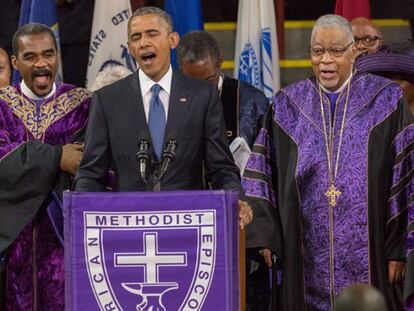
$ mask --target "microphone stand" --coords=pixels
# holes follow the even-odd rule
[[[148,149],[149,145],[148,141],[144,139],[143,138],[140,142],[139,146],[139,150],[137,154],[136,155],[136,159],[139,164],[139,170],[141,178],[143,179],[145,184],[148,184],[146,178],[146,171],[147,163],[149,162],[150,158],[148,153]]]
[[[175,156],[175,151],[177,147],[177,144],[175,139],[170,139],[167,144],[166,148],[163,152],[161,158],[161,163],[157,163],[157,168],[154,173],[154,182],[153,191],[156,192],[161,190],[160,180],[161,180],[167,170],[169,163],[175,160],[176,154]]]

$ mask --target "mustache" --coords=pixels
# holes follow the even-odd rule
[[[46,69],[37,69],[32,72],[32,78],[35,78],[37,76],[42,76],[47,75],[51,76],[52,74],[50,70]]]

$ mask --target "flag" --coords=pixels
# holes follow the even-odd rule
[[[188,32],[196,30],[203,30],[203,20],[200,0],[165,0],[165,11],[172,17],[174,25],[174,31],[179,32],[180,37]],[[176,51],[172,49],[171,56],[171,63],[173,68],[177,70],[178,66],[176,59]]]
[[[19,22],[19,27],[32,22],[41,23],[51,28],[54,33],[56,39],[57,45],[58,50],[60,51],[60,39],[57,19],[56,4],[56,0],[22,0],[21,4]],[[57,75],[55,80],[62,81],[63,79],[61,61],[59,61],[59,67]],[[14,71],[13,76],[13,84],[20,82],[21,78],[18,71]],[[60,58],[60,52],[59,55]]]
[[[123,65],[133,72],[138,68],[134,59],[130,54],[128,48],[128,37],[127,33],[128,25],[128,21],[131,15],[131,11],[130,0],[95,0],[94,13],[92,28],[87,71],[86,86],[89,87],[93,84],[97,74],[109,65]]]
[[[238,79],[249,83],[263,91],[268,99],[272,100],[274,94],[280,87],[280,76],[278,46],[276,32],[276,21],[273,0],[258,0],[254,1],[248,0],[240,0],[238,10],[238,18],[236,38],[234,76]]]
[[[365,17],[369,19],[370,19],[370,5],[369,0],[336,0],[335,10],[335,14],[339,15],[349,20],[350,21],[358,17]]]

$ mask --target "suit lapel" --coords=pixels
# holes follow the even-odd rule
[[[178,73],[173,72],[172,80],[171,85],[171,91],[169,103],[168,117],[167,122],[166,129],[164,137],[165,144],[169,138],[177,138],[176,135],[178,135],[177,131],[179,130],[184,118],[187,109],[190,104],[190,98],[183,82],[183,77]]]
[[[136,143],[138,144],[138,140],[145,138],[151,141],[150,135],[149,128],[146,120],[139,80],[138,71],[136,71],[131,79],[127,89],[124,93],[125,95],[123,108],[124,106],[124,112],[125,120],[128,124],[127,128],[132,129],[131,135],[135,138]],[[152,152],[152,141],[150,144],[149,151]]]

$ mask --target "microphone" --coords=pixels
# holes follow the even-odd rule
[[[141,176],[145,183],[147,183],[146,180],[146,167],[150,159],[148,151],[149,145],[148,138],[147,140],[147,135],[141,135],[145,137],[140,139],[138,146],[138,151],[136,155],[136,159],[139,165],[140,176]]]
[[[169,163],[174,161],[176,157],[175,151],[177,147],[177,143],[175,139],[173,138],[172,138],[168,140],[166,147],[163,152],[161,158],[161,167],[159,176],[159,180],[160,180],[166,171],[168,167]]]

